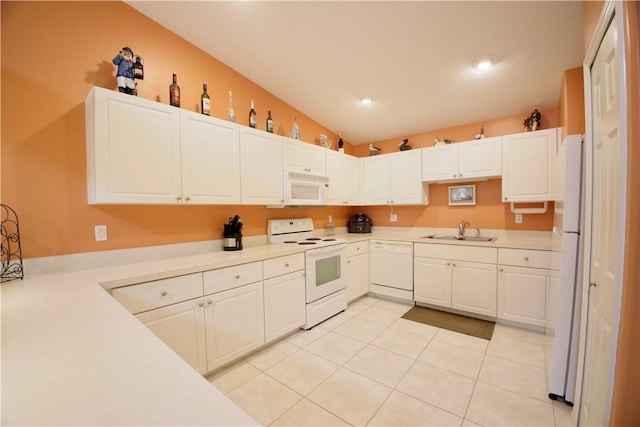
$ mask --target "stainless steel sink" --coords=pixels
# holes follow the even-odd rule
[[[420,238],[430,239],[443,240],[453,240],[466,241],[487,242],[492,242],[498,239],[494,237],[474,236],[467,236],[445,235],[428,235]]]

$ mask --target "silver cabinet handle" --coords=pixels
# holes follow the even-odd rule
[[[593,288],[597,287],[597,283],[595,282],[590,282],[589,285],[589,287],[595,287]]]
[[[190,196],[188,196],[184,199],[187,201],[190,201]]]
[[[508,199],[508,197],[504,197],[504,200],[507,201]]]
[[[524,258],[525,261],[528,261],[529,259],[528,255],[527,257],[526,255]]]
[[[198,305],[200,306],[198,307],[203,307],[204,306],[204,302],[200,302]]]
[[[163,296],[167,296],[168,294],[168,292],[166,291],[164,291],[160,294]]]
[[[451,264],[453,265],[454,268],[456,265],[456,263]]]
[[[182,199],[179,195],[177,198],[177,201],[181,201]]]
[[[287,263],[286,262],[285,267],[289,267],[290,265],[291,264]]]
[[[235,279],[239,279],[240,277],[240,275],[236,275],[235,278]]]
[[[207,300],[207,304],[210,305],[212,304],[212,300]]]
[[[449,266],[452,264],[448,262],[447,263],[446,265]]]
[[[502,272],[505,270],[502,268],[500,268],[499,271]]]

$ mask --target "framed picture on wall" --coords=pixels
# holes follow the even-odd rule
[[[448,188],[449,200],[449,206],[476,205],[476,185],[465,185],[463,186],[451,186]]]

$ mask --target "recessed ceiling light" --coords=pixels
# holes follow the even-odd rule
[[[478,70],[482,70],[487,69],[491,67],[495,64],[496,60],[497,59],[493,56],[485,56],[480,58],[474,62],[474,68]]]
[[[373,98],[370,96],[365,96],[361,98],[360,102],[365,105],[368,105],[372,103],[373,102]]]

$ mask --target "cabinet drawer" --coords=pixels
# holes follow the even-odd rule
[[[204,294],[209,294],[218,292],[257,282],[262,280],[262,262],[253,262],[255,263],[242,264],[236,266],[207,271],[203,273],[204,287]]]
[[[305,269],[305,257],[303,253],[290,255],[266,260],[263,261],[264,278],[266,279],[278,276],[300,270]]]
[[[198,273],[189,275],[174,277],[151,282],[118,288],[112,289],[112,296],[133,314],[169,305],[199,297],[203,295],[203,282],[201,273]]]
[[[360,242],[356,242],[347,244],[346,255],[348,257],[349,257],[361,254],[368,253],[369,244],[368,241],[364,241]]]
[[[499,250],[498,261],[500,265],[508,265],[524,267],[541,268],[547,269],[550,268],[551,262],[551,255],[550,251],[514,249],[508,249],[500,248]]]
[[[467,261],[472,262],[491,263],[496,264],[498,256],[496,248],[466,246],[460,245],[434,244],[414,244],[414,256],[421,257],[437,258],[442,259]]]

